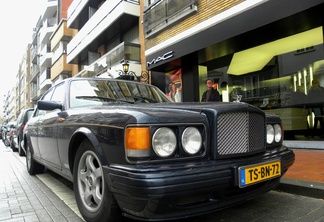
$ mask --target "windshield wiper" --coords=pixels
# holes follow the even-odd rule
[[[78,99],[93,100],[97,100],[101,101],[99,100],[109,101],[120,102],[129,103],[133,103],[133,102],[125,100],[111,98],[107,97],[95,96],[77,96],[74,98]]]
[[[134,95],[130,96],[125,96],[128,97],[138,100],[136,101],[142,101],[146,103],[156,103],[158,102],[154,99],[142,96],[137,96]]]

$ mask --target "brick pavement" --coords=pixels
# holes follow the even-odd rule
[[[287,173],[283,176],[287,178],[288,178],[304,180],[324,183],[324,150],[306,149],[293,149],[293,150],[295,154],[295,162],[292,167],[289,168]]]
[[[5,147],[1,141],[0,148],[0,221],[13,222],[50,222],[54,221],[61,222],[67,221],[72,222],[84,221],[75,213],[39,179],[35,176],[30,176],[27,171],[25,165],[12,153],[10,149]]]
[[[292,148],[295,154],[295,162],[288,170],[281,180],[280,184],[277,188],[277,190],[298,195],[324,199],[324,149],[296,149]]]

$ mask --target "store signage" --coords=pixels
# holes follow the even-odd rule
[[[151,61],[152,62],[147,62],[147,67],[148,67],[153,64],[157,64],[158,62],[167,60],[168,59],[173,57],[174,56],[173,54],[174,52],[172,51],[170,51],[166,53],[161,56],[159,56]]]

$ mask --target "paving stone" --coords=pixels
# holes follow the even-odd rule
[[[51,222],[56,221],[60,222],[69,221],[84,221],[74,212],[45,184],[36,176],[30,176],[26,170],[25,161],[21,160],[26,157],[20,157],[15,153],[8,151],[6,147],[2,146],[0,142],[0,179],[1,177],[0,186],[0,222]],[[63,188],[58,187],[59,183],[56,184],[54,189],[61,189]],[[60,192],[64,193],[64,187]],[[52,182],[57,182],[55,178]]]

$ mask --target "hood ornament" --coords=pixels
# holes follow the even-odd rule
[[[242,95],[236,95],[236,100],[232,101],[235,102],[240,103],[242,98]]]

